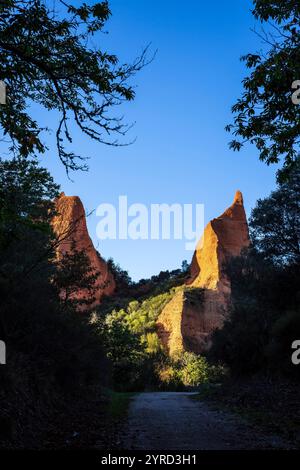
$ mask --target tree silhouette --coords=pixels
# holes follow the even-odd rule
[[[241,58],[252,72],[243,81],[244,90],[241,97],[232,108],[234,115],[234,122],[225,128],[234,135],[234,140],[230,143],[231,149],[240,150],[247,141],[254,144],[259,151],[260,159],[268,164],[277,163],[283,158],[285,172],[281,172],[281,177],[287,178],[290,170],[295,164],[299,152],[300,132],[300,106],[292,103],[292,83],[300,79],[300,5],[298,0],[255,0],[253,13],[254,17],[267,25],[267,31],[263,30],[259,35],[269,51],[257,52],[248,54]]]
[[[91,5],[84,3],[76,7],[63,0],[57,0],[55,10],[52,1],[34,0],[9,0],[0,4],[0,79],[7,84],[7,104],[0,106],[0,129],[2,133],[2,140],[8,138],[10,150],[22,156],[38,153],[44,153],[47,148],[42,139],[42,131],[48,130],[46,124],[40,117],[35,118],[28,105],[33,102],[49,111],[57,111],[59,115],[56,131],[56,144],[58,155],[67,170],[86,169],[86,164],[82,161],[87,158],[65,147],[72,143],[72,132],[73,124],[91,139],[110,145],[122,145],[117,138],[125,135],[130,126],[124,124],[122,117],[111,111],[123,103],[134,99],[135,93],[128,80],[147,63],[147,48],[130,64],[119,64],[117,56],[100,49],[97,33],[103,33],[103,28],[111,13],[107,1],[96,2]]]

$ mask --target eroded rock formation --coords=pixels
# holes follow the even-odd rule
[[[237,191],[232,205],[220,216],[212,220],[208,223],[193,255],[191,266],[191,275],[186,284],[175,295],[171,301],[164,309],[159,317],[157,324],[158,333],[164,345],[172,355],[178,351],[186,350],[200,353],[210,348],[210,336],[215,329],[221,327],[227,314],[230,297],[230,283],[223,269],[226,260],[239,255],[242,249],[249,245],[249,238],[247,221],[241,192]]]
[[[115,288],[115,282],[112,275],[108,269],[106,262],[104,261],[94,247],[87,230],[85,210],[79,197],[75,196],[66,196],[62,192],[55,202],[57,215],[54,218],[52,223],[55,234],[60,241],[57,248],[57,256],[59,260],[64,254],[72,251],[73,245],[79,251],[83,251],[88,257],[92,268],[95,273],[99,273],[95,282],[95,292],[93,295],[95,301],[90,307],[99,304],[103,296],[112,294]],[[83,289],[76,294],[77,299],[85,298],[90,294]]]

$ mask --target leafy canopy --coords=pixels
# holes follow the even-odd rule
[[[255,247],[264,259],[268,260],[275,264],[284,265],[300,265],[300,162],[298,158],[294,169],[290,173],[288,181],[281,182],[276,190],[271,193],[270,196],[262,200],[258,200],[256,206],[252,212],[250,222],[250,234]]]
[[[49,0],[9,0],[0,4],[0,79],[5,81],[7,88],[7,104],[0,106],[0,131],[4,140],[9,142],[10,148],[16,155],[26,156],[36,153],[44,153],[47,148],[42,139],[42,131],[48,130],[46,124],[39,116],[35,116],[29,105],[34,103],[49,111],[55,110],[59,113],[58,124],[55,133],[58,156],[68,170],[87,169],[83,161],[87,158],[68,148],[72,142],[72,133],[77,128],[87,136],[99,142],[111,145],[120,145],[118,138],[126,133],[130,126],[123,123],[123,119],[111,110],[125,102],[133,100],[135,95],[134,89],[127,81],[146,64],[146,50],[131,64],[120,64],[116,55],[110,54],[99,48],[99,35],[95,34],[103,32],[103,28],[111,13],[107,1],[94,2],[90,5],[83,3],[76,7],[63,0],[54,3]]]
[[[300,106],[293,104],[291,97],[293,92],[292,87],[293,82],[300,79],[300,4],[298,0],[255,0],[253,14],[255,18],[267,24],[267,31],[263,30],[262,33],[258,33],[267,47],[267,51],[249,53],[242,58],[251,74],[243,80],[243,94],[232,108],[234,115],[234,122],[225,128],[232,133],[235,139],[230,143],[231,149],[240,150],[247,141],[254,144],[259,151],[260,159],[268,164],[277,163],[283,159],[285,172],[280,175],[286,178],[294,165],[299,152],[300,132]]]

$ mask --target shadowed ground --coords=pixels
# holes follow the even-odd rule
[[[192,398],[193,393],[163,392],[155,392],[151,393],[142,393],[134,397],[129,408],[128,420],[125,426],[123,449],[134,450],[222,450],[286,448],[283,440],[276,436],[265,435],[260,433],[238,417],[224,411],[210,409],[206,403]]]

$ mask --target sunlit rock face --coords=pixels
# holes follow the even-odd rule
[[[115,281],[106,264],[94,247],[91,239],[88,233],[86,222],[86,214],[82,203],[79,197],[75,196],[66,196],[62,192],[55,202],[56,212],[57,213],[52,222],[53,229],[59,241],[57,248],[57,258],[61,259],[64,254],[72,251],[73,246],[79,251],[83,251],[88,257],[92,268],[95,273],[99,273],[95,282],[95,293],[92,294],[96,301],[87,308],[100,304],[101,300],[104,295],[111,295],[115,289]],[[76,295],[76,299],[88,298],[89,292],[82,288]]]
[[[158,333],[164,345],[172,356],[178,351],[185,350],[197,353],[203,352],[209,348],[211,333],[217,328],[221,327],[227,314],[231,292],[230,283],[224,271],[224,265],[231,257],[238,256],[249,244],[248,226],[241,192],[237,191],[232,205],[220,216],[212,220],[208,223],[193,255],[190,271],[191,275],[187,282],[164,309],[159,317],[157,324]]]

